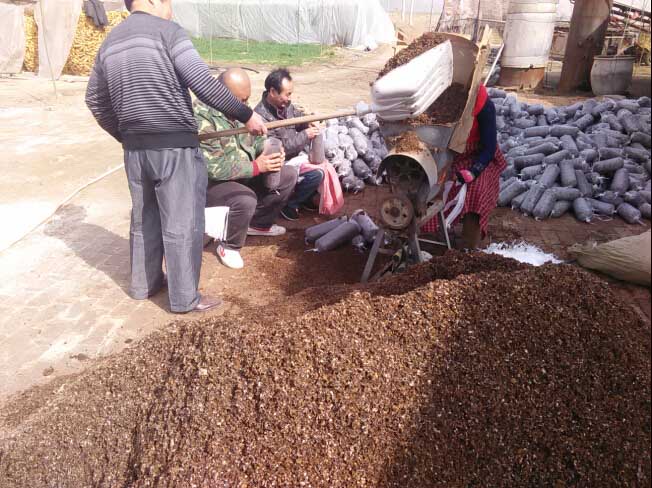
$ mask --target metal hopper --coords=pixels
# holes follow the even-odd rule
[[[445,183],[451,179],[451,165],[457,153],[463,153],[473,122],[473,111],[476,101],[478,89],[489,54],[488,45],[490,30],[487,26],[484,31],[482,40],[477,44],[462,36],[454,34],[443,34],[452,45],[454,62],[453,83],[459,83],[468,88],[467,100],[461,118],[453,123],[441,125],[423,125],[415,126],[407,121],[384,120],[381,129],[383,136],[387,139],[403,135],[407,132],[414,132],[420,142],[418,148],[405,152],[391,151],[382,163],[380,171],[386,171],[393,195],[382,202],[379,211],[384,229],[378,234],[362,278],[363,283],[368,281],[378,253],[389,234],[398,235],[403,245],[399,252],[404,259],[412,263],[418,263],[422,261],[418,235],[420,227],[438,214],[441,220],[446,242],[441,244],[451,247],[443,214],[444,205],[443,196]]]

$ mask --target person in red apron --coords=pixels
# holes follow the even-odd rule
[[[453,163],[453,170],[459,184],[452,189],[449,195],[449,201],[455,199],[463,184],[467,184],[467,194],[463,209],[457,220],[462,219],[464,245],[466,249],[477,249],[482,239],[486,237],[490,213],[496,208],[499,192],[499,180],[501,173],[505,170],[507,163],[497,143],[496,114],[495,106],[489,98],[485,85],[480,85],[476,102],[473,112],[474,122],[467,143],[465,152],[457,157]],[[436,233],[438,225],[438,220],[436,216],[422,227],[422,233]]]

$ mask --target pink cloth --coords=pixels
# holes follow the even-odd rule
[[[320,164],[314,164],[307,162],[303,162],[300,167],[300,174],[316,170],[322,170],[324,174],[324,179],[319,189],[320,199],[319,213],[323,215],[335,215],[341,210],[344,204],[344,198],[339,178],[335,169],[332,165],[327,162]]]

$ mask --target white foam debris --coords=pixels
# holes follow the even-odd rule
[[[563,263],[552,254],[546,253],[536,246],[523,241],[515,243],[507,243],[503,242],[497,243],[493,243],[482,251],[488,254],[497,254],[505,257],[514,259],[522,263],[530,264],[534,266],[541,266],[548,263],[557,264]]]

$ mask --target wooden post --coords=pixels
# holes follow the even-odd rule
[[[614,0],[576,0],[572,17],[568,41],[561,76],[559,91],[567,93],[580,89],[590,90],[590,75],[595,55],[601,54]]]
[[[482,4],[481,0],[478,0],[477,12],[475,21],[473,38],[473,42],[478,42],[479,30],[480,26],[481,12],[481,8]]]

